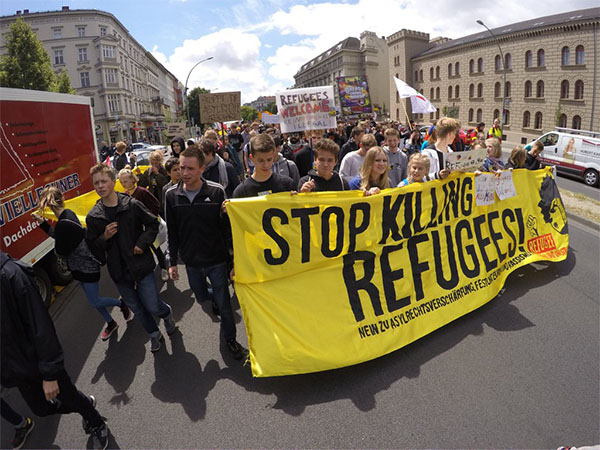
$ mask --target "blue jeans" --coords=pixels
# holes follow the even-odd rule
[[[137,283],[130,279],[125,279],[119,282],[115,283],[120,294],[126,305],[131,309],[146,331],[151,336],[157,336],[159,332],[157,324],[152,316],[156,316],[160,318],[167,318],[171,313],[171,307],[159,298],[156,282],[152,271]]]
[[[110,313],[108,312],[107,307],[116,306],[120,306],[121,304],[120,300],[108,297],[99,297],[99,282],[79,282],[89,302],[103,317],[108,324],[113,320]]]
[[[186,270],[190,287],[194,293],[198,302],[209,300],[206,279],[208,277],[211,283],[214,296],[214,300],[219,310],[221,318],[221,332],[227,341],[232,340],[236,338],[236,328],[229,294],[228,283],[227,265],[224,262],[210,267],[196,267],[186,266]]]

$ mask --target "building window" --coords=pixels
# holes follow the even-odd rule
[[[434,99],[435,98],[434,95],[434,88],[430,88],[430,99]]]
[[[419,81],[418,72],[419,71],[415,71],[414,76],[414,82],[418,82]]]
[[[88,61],[87,48],[79,48],[78,51],[78,60],[81,62]]]
[[[469,62],[469,73],[474,73],[474,61],[472,58]]]
[[[583,65],[584,63],[584,47],[581,45],[580,45],[576,47],[576,64],[579,65]]]
[[[505,86],[505,90],[504,94],[507,98],[511,97],[511,84],[510,82],[506,82]]]
[[[496,98],[500,97],[500,92],[501,86],[500,82],[496,82],[494,86],[494,97]]]
[[[440,77],[440,67],[438,66],[437,65],[435,70],[436,78],[437,79],[441,78]]]
[[[434,112],[431,112],[430,115],[430,120],[433,120],[434,118]]]
[[[474,116],[474,112],[473,108],[470,108],[468,112],[468,122],[473,122]]]
[[[105,69],[106,82],[114,84],[117,83],[116,70],[117,69],[108,68],[110,69]]]
[[[455,64],[454,73],[455,71],[455,76],[459,76],[460,74],[460,66],[459,62],[456,62]]]
[[[423,81],[423,72],[422,68],[419,72],[419,79],[422,83]]]
[[[89,87],[90,85],[90,81],[89,72],[80,72],[80,75],[81,87]]]
[[[55,65],[64,64],[63,51],[64,50],[60,49],[58,50],[54,50],[54,63]]]
[[[569,47],[566,46],[562,48],[561,53],[561,65],[566,66],[570,64],[570,51]]]
[[[477,97],[481,98],[482,96],[483,98],[483,84],[481,83],[480,82],[477,86]]]
[[[483,58],[479,58],[477,61],[477,70],[479,73],[483,72]]]
[[[105,27],[100,27],[100,36],[106,36],[107,34],[107,28]]]
[[[396,91],[396,103],[400,102],[400,99],[398,91]]]
[[[545,53],[543,49],[539,49],[537,53],[537,66],[540,67],[544,67],[545,65]]]
[[[525,111],[523,115],[523,123],[522,127],[525,128],[529,128],[530,126],[530,113],[529,111]]]
[[[525,67],[528,68],[532,67],[532,53],[531,51],[527,51],[525,54]]]
[[[452,64],[450,64],[452,63],[448,64],[448,77],[451,77],[452,75]]]
[[[469,98],[473,98],[474,96],[474,84],[470,84],[469,87]]]
[[[502,70],[502,66],[501,59],[500,55],[496,55],[495,58],[495,70],[498,71]]]
[[[58,39],[63,37],[62,34],[62,28],[53,28],[53,38]]]
[[[532,95],[532,85],[531,81],[527,80],[525,83],[524,93],[524,97],[526,98],[530,98]]]
[[[448,86],[448,99],[451,99],[452,97],[453,88],[452,86]]]
[[[455,88],[455,97],[456,99],[460,98],[460,89],[459,85],[456,85]]]
[[[435,116],[436,114],[436,120],[440,118],[440,110],[438,107],[436,110]]]
[[[432,66],[430,69],[430,80],[433,80],[434,76],[434,69]]]
[[[504,110],[504,125],[509,125],[510,123],[510,111],[508,110]]]
[[[539,80],[537,83],[536,88],[536,96],[537,98],[541,98],[544,97],[544,84],[543,80]]]
[[[114,46],[103,45],[102,47],[103,53],[103,57],[106,58],[115,58]]]
[[[569,84],[568,80],[564,80],[561,82],[560,97],[562,99],[568,99],[569,97]]]
[[[567,127],[567,117],[565,114],[561,114],[559,118],[559,122],[558,126],[563,128]]]
[[[499,114],[500,114],[498,109],[494,109],[493,114],[493,118],[494,120],[498,118],[499,118]]]
[[[396,120],[399,120],[400,119],[400,115],[399,110],[400,109],[396,108]]]
[[[115,94],[109,94],[108,97],[109,112],[114,113],[120,111],[119,102],[119,96]]]
[[[478,108],[476,114],[478,124],[480,122],[482,122],[482,109],[480,108]]]
[[[441,98],[440,93],[440,89],[438,86],[436,89],[436,98],[439,100]]]
[[[541,112],[537,111],[535,115],[535,119],[534,128],[537,129],[542,129],[542,121],[543,117]]]
[[[579,115],[575,115],[572,120],[572,128],[580,130],[581,128],[581,118]]]
[[[582,80],[577,80],[575,83],[575,89],[574,98],[577,99],[583,99],[584,91],[584,85]]]
[[[505,56],[505,67],[507,70],[512,68],[512,58],[510,53],[507,53]]]
[[[85,27],[77,27],[78,37],[85,37]]]

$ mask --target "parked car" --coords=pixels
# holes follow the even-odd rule
[[[166,158],[169,156],[170,152],[170,147],[163,145],[150,145],[143,150],[146,150],[150,151],[160,150],[163,152],[163,156]]]
[[[132,143],[132,147],[134,151],[136,150],[140,150],[145,148],[150,147],[150,144],[143,142]]]

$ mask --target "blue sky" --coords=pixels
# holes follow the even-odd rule
[[[401,29],[406,28],[429,33],[431,38],[439,36],[454,38],[481,31],[475,20],[482,19],[490,28],[546,15],[599,6],[596,0],[573,0],[569,2],[554,0],[539,2],[516,0],[504,0],[500,9],[498,1],[454,0],[352,0],[332,1],[250,0],[222,2],[210,2],[203,0],[105,0],[101,2],[88,0],[1,0],[0,15],[13,15],[15,11],[28,8],[30,12],[60,10],[64,4],[73,9],[101,9],[115,15],[139,43],[147,49],[184,83],[189,70],[197,61],[212,55],[214,59],[198,66],[190,76],[189,87],[201,86],[214,91],[242,90],[242,102],[250,101],[261,95],[273,95],[277,91],[293,85],[293,76],[301,65],[348,36],[358,37],[363,30],[375,31],[379,36],[387,36]]]

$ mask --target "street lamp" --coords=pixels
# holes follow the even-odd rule
[[[498,39],[490,29],[480,20],[475,21],[480,25],[486,28],[487,30],[495,40],[500,52],[501,60],[502,58],[503,78],[503,100],[502,104],[501,127],[501,137],[503,133],[503,128],[505,119],[506,97],[506,88],[507,90],[506,81],[506,68],[504,55]]]
[[[189,133],[189,126],[190,122],[189,109],[189,103],[187,95],[187,90],[188,90],[187,86],[189,79],[190,76],[193,70],[200,64],[209,60],[213,59],[213,57],[212,56],[201,60],[194,65],[190,70],[187,76],[184,89],[185,102],[186,110],[186,115],[188,126],[188,135]]]

